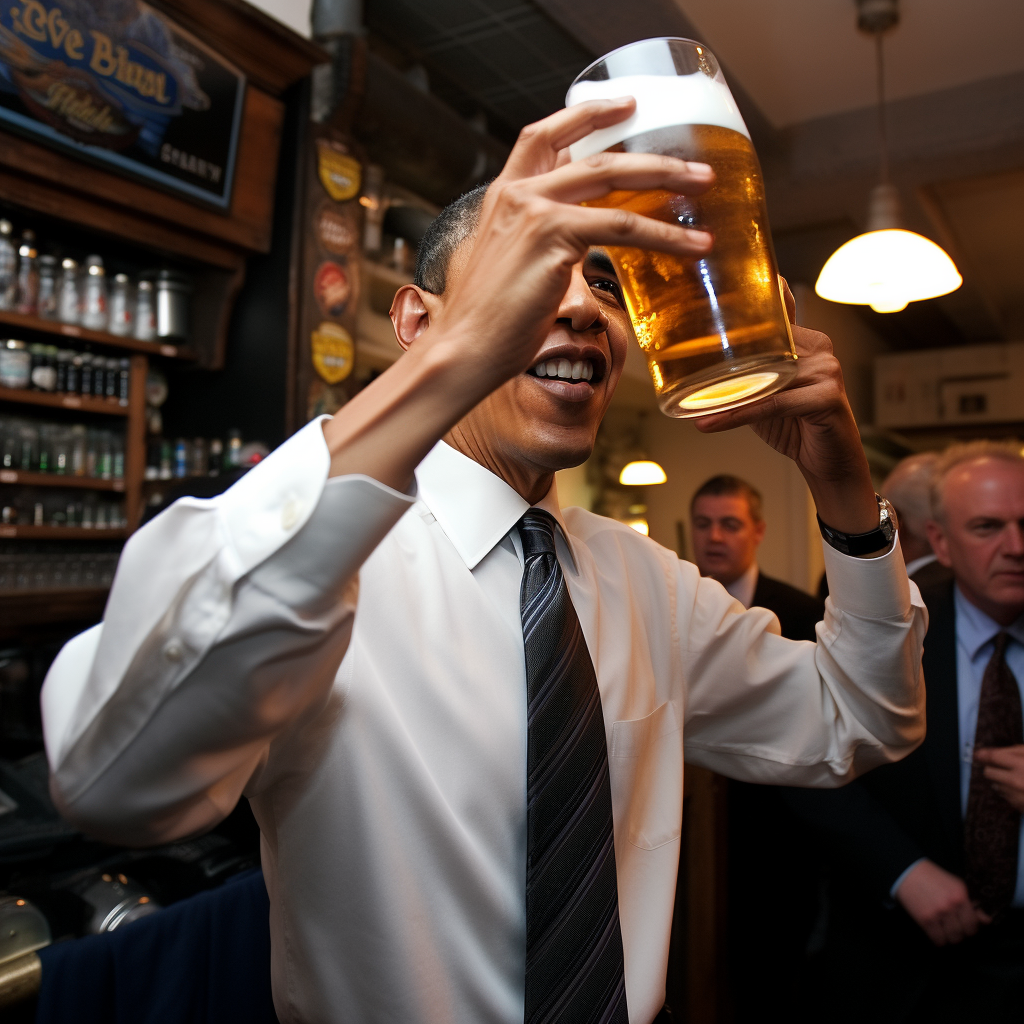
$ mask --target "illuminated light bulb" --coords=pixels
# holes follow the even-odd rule
[[[626,520],[626,524],[632,529],[645,536],[649,536],[649,525],[647,520],[642,517],[637,517]]]
[[[815,286],[816,294],[833,302],[869,305],[878,312],[895,312],[904,308],[908,302],[932,298],[952,292],[961,286],[962,278],[952,260],[940,246],[917,233],[897,228],[890,228],[865,232],[841,246],[824,265]]]
[[[662,467],[656,462],[648,460],[636,460],[628,463],[622,470],[619,477],[619,484],[626,486],[641,486],[662,484],[666,482],[667,476]]]

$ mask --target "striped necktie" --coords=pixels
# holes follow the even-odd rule
[[[542,510],[530,509],[518,523],[525,563],[521,592],[521,607],[527,674],[528,720],[527,791],[527,939],[525,1024],[628,1024],[622,943],[618,913],[612,811],[604,720],[595,671],[555,553],[553,516]]]

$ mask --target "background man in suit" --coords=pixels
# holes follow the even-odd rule
[[[931,483],[939,455],[935,452],[923,452],[906,457],[895,466],[883,483],[880,491],[896,508],[899,521],[899,541],[909,575],[921,586],[948,581],[952,578],[951,570],[937,560],[928,536],[927,525],[931,517]]]
[[[931,617],[924,653],[928,726],[926,742],[902,764],[886,766],[832,795],[790,790],[791,804],[817,824],[838,849],[833,911],[822,985],[848,994],[835,1020],[860,1020],[868,1010],[877,1021],[1020,1021],[1024,1012],[1024,726],[1021,689],[1024,679],[1024,463],[1019,444],[977,443],[952,447],[935,462],[931,489],[933,517],[926,528],[939,563],[952,571],[954,579],[921,587]]]
[[[757,561],[757,549],[766,533],[766,524],[762,516],[762,499],[760,493],[746,481],[732,475],[717,475],[704,483],[696,492],[691,502],[691,534],[693,539],[694,559],[702,575],[718,580],[745,607],[757,606],[769,608],[779,617],[782,635],[793,640],[815,640],[815,625],[823,615],[823,602],[790,585],[761,573]]]
[[[795,999],[808,940],[818,912],[818,871],[811,851],[807,826],[786,805],[779,787],[728,781],[728,926],[729,988],[738,1021],[783,1014]],[[824,617],[823,601],[759,571],[756,552],[766,532],[761,495],[751,484],[735,476],[719,474],[702,484],[691,501],[691,529],[695,561],[702,574],[717,579],[744,607],[768,607],[778,617],[782,635],[793,640],[815,641],[815,625]],[[769,921],[771,930],[767,942],[765,927]]]

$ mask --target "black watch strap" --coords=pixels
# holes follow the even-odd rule
[[[880,518],[879,526],[873,530],[859,534],[844,533],[826,525],[818,515],[817,519],[821,535],[829,545],[842,553],[856,557],[871,554],[891,545],[898,529],[898,524],[894,508],[886,499],[876,494]]]

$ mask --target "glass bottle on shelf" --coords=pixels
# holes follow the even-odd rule
[[[103,260],[99,255],[91,255],[86,258],[86,272],[82,305],[81,324],[88,329],[100,331],[106,330],[108,323],[108,313],[107,290]]]
[[[79,324],[81,312],[81,304],[78,277],[78,264],[76,260],[66,257],[61,264],[61,275],[58,296],[58,320],[68,324]]]
[[[242,442],[241,431],[237,429],[233,429],[229,431],[229,437],[226,464],[227,468],[238,468],[241,464],[241,456]]]
[[[123,435],[115,431],[112,435],[112,476],[114,480],[124,480],[125,458],[125,441]]]
[[[106,378],[106,358],[94,355],[92,362],[92,380],[93,386],[92,393],[95,398],[103,398],[105,394]]]
[[[0,221],[0,310],[11,310],[15,307],[17,288],[17,252],[11,237],[13,228],[9,220],[3,217]]]
[[[32,387],[38,390],[48,392],[55,392],[57,376],[55,354],[57,349],[40,344],[30,346],[32,363],[31,378]]]
[[[37,314],[42,318],[55,321],[58,317],[58,296],[57,259],[53,255],[45,254],[39,257],[38,291],[37,298]]]
[[[208,475],[208,464],[207,445],[204,438],[195,438],[192,443],[191,447],[190,466],[190,476],[197,477],[204,477]]]
[[[74,424],[71,429],[71,474],[79,477],[86,475],[87,463],[87,436],[86,427],[81,424]]]
[[[29,388],[31,381],[32,360],[30,352],[25,342],[17,339],[8,339],[0,344],[0,386],[15,389]]]
[[[218,477],[222,471],[223,465],[223,443],[220,438],[215,438],[210,441],[209,449],[208,470],[208,475],[212,477]]]
[[[156,322],[153,287],[153,281],[144,279],[139,281],[137,289],[134,331],[135,339],[143,341],[154,341],[156,337]]]
[[[28,315],[35,315],[37,311],[39,276],[34,232],[27,230],[23,232],[22,241],[18,251],[19,261],[16,304],[15,308],[17,312]]]
[[[133,320],[131,304],[130,283],[128,275],[121,273],[114,276],[114,284],[110,295],[108,331],[119,336],[126,336],[131,333]]]
[[[119,390],[120,366],[120,359],[113,358],[106,359],[104,382],[104,397],[108,399],[117,399]]]

